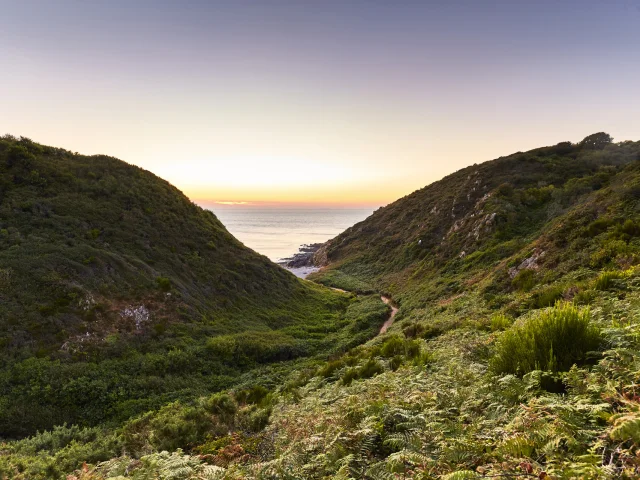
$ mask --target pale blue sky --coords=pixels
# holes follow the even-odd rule
[[[577,141],[591,132],[606,130],[618,140],[640,138],[640,1],[414,1],[254,1],[205,2],[201,1],[0,1],[0,132],[29,136],[38,141],[88,153],[106,153],[142,166],[170,180],[195,199],[383,204],[467,165],[521,150],[565,140]]]

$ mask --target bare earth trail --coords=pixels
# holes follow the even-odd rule
[[[394,318],[398,311],[398,308],[393,305],[391,298],[383,295],[382,294],[381,299],[383,302],[391,307],[391,312],[388,319],[384,322],[380,329],[379,334],[384,334],[393,323]]]
[[[385,304],[389,305],[391,309],[391,313],[387,319],[380,328],[379,335],[386,333],[389,328],[394,322],[394,318],[399,310],[393,303],[391,298],[381,294],[381,299]],[[345,290],[334,287],[329,287],[332,289],[344,293],[352,293]]]

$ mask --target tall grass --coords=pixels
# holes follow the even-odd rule
[[[610,289],[614,286],[616,280],[624,278],[625,276],[624,272],[616,271],[604,271],[597,277],[594,284],[594,289],[604,291]]]
[[[565,371],[569,370],[573,364],[579,364],[585,362],[587,353],[598,348],[601,341],[600,330],[590,322],[590,313],[588,309],[581,309],[570,303],[557,303],[554,307],[523,323],[512,326],[499,339],[495,355],[491,361],[492,369],[497,373],[524,374],[534,370]]]

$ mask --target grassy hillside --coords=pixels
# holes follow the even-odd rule
[[[469,167],[385,207],[330,242],[324,250],[330,264],[314,277],[320,282],[361,293],[343,314],[352,331],[373,329],[387,314],[374,292],[390,293],[401,308],[389,332],[346,349],[337,349],[328,360],[302,359],[247,372],[233,388],[189,402],[179,401],[133,418],[116,428],[81,428],[67,426],[3,445],[0,466],[7,478],[60,478],[76,469],[73,479],[98,480],[110,478],[253,479],[406,479],[555,478],[579,479],[636,478],[640,476],[640,212],[640,142],[612,143],[607,135],[597,134],[577,144],[563,143]]]
[[[343,315],[349,301],[348,297],[301,281],[235,240],[213,214],[193,204],[177,189],[151,173],[111,157],[82,155],[7,136],[0,140],[0,376],[0,437],[20,436],[66,422],[93,425],[110,419],[121,420],[179,398],[189,398],[232,384],[239,373],[260,364],[311,355],[351,342]]]
[[[594,134],[606,140],[593,146],[589,137],[577,145],[566,142],[521,153],[465,168],[385,207],[329,242],[325,250],[330,265],[313,278],[323,284],[349,286],[351,290],[379,290],[392,294],[404,312],[444,307],[441,302],[454,303],[473,293],[481,297],[475,304],[495,308],[511,300],[504,296],[518,291],[535,295],[564,275],[582,267],[596,271],[605,267],[624,267],[632,259],[625,253],[640,235],[637,213],[640,185],[637,180],[640,142],[610,143],[606,134]],[[552,304],[557,297],[537,299],[541,306]]]

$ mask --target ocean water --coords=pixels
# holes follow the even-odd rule
[[[262,207],[236,205],[232,206],[208,206],[232,234],[248,247],[266,256],[276,262],[294,255],[302,244],[321,243],[334,237],[356,223],[363,220],[373,212],[374,208],[298,208]]]

